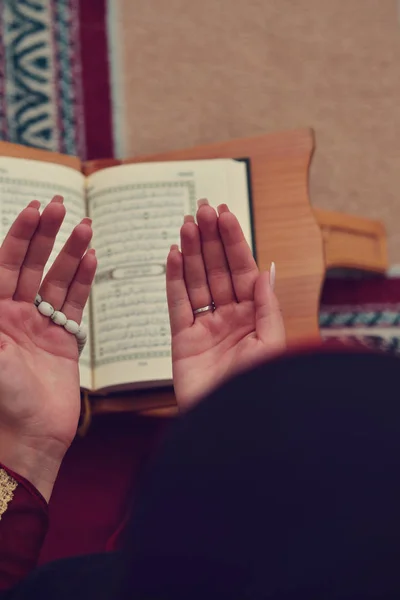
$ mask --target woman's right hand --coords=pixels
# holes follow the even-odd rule
[[[57,310],[64,312],[68,319],[80,322],[90,291],[96,268],[96,258],[92,250],[86,252],[92,236],[90,220],[86,219],[77,225],[42,282],[43,272],[65,215],[62,197],[57,197],[39,214],[39,202],[33,201],[18,216],[0,248],[0,463],[28,479],[48,501],[62,459],[76,433],[80,411],[80,390],[77,342],[75,336],[40,314],[34,303],[37,292]]]
[[[284,350],[286,345],[283,320],[268,271],[260,273],[238,221],[225,205],[220,205],[218,215],[214,209],[203,201],[197,212],[197,225],[192,217],[186,217],[181,230],[181,252],[177,246],[172,247],[167,260],[167,292],[172,338],[172,352],[174,387],[179,408],[186,410],[224,380]],[[193,311],[211,304],[215,303],[215,310],[194,315]]]

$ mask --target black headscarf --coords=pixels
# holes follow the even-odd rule
[[[160,451],[148,468],[134,505],[132,521],[127,530],[124,551],[118,555],[88,557],[47,567],[47,574],[30,577],[20,589],[30,590],[30,598],[139,598],[144,600],[229,598],[236,599],[359,599],[400,597],[400,402],[399,398],[400,364],[397,358],[367,353],[354,354],[330,352],[281,357],[229,381],[170,427]]]

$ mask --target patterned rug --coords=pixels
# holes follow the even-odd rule
[[[113,155],[107,42],[105,14],[105,0],[0,0],[0,139],[78,156],[84,159],[108,157]]]
[[[338,339],[346,343],[356,343],[370,348],[384,351],[393,354],[400,355],[400,279],[374,277],[362,279],[327,279],[322,293],[319,318],[322,336],[326,340]]]

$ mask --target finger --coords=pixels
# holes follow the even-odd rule
[[[171,331],[172,336],[176,334],[192,325],[194,320],[192,308],[187,291],[184,277],[183,260],[182,254],[179,250],[177,245],[172,245],[167,258],[166,271],[166,286],[168,307]]]
[[[19,278],[14,296],[14,299],[28,302],[33,302],[40,286],[45,266],[53,248],[56,237],[64,219],[65,215],[65,208],[63,205],[63,198],[56,195],[43,211],[37,228],[32,238],[22,266],[20,272]]]
[[[201,204],[197,212],[197,221],[200,233],[201,241],[201,246],[209,288],[216,307],[236,301],[235,295],[223,244],[219,231],[218,224],[218,217],[216,211],[210,206],[206,204]]]
[[[190,301],[193,310],[212,304],[212,299],[207,279],[201,248],[201,243],[199,230],[197,224],[189,222],[184,224],[181,229],[181,249],[183,257],[183,261],[184,277],[187,291]]]
[[[12,298],[15,292],[18,282],[20,271],[22,265],[29,247],[30,242],[35,232],[40,220],[40,215],[39,211],[40,203],[37,201],[32,201],[18,216],[12,225],[3,242],[0,249],[0,281],[1,279],[0,294],[0,298]]]
[[[251,250],[245,238],[240,225],[234,214],[229,211],[224,204],[224,209],[219,211],[218,225],[229,266],[235,294],[238,301],[252,300],[254,296],[254,287],[259,271]]]
[[[42,283],[39,293],[43,300],[50,303],[56,310],[60,310],[64,303],[70,286],[74,278],[80,264],[81,260],[87,249],[92,237],[91,219],[84,219],[81,223],[75,227],[69,238],[57,257]]]
[[[66,299],[61,309],[68,319],[73,320],[80,324],[84,309],[89,297],[97,266],[97,261],[94,249],[90,249],[83,257],[69,288]]]
[[[254,291],[254,300],[256,315],[256,332],[260,340],[266,344],[271,350],[276,351],[284,349],[285,345],[285,331],[283,319],[278,300],[271,286],[270,273],[266,272],[261,272],[255,282]]]

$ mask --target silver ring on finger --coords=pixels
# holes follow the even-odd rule
[[[198,308],[194,310],[193,311],[193,315],[197,315],[203,313],[209,312],[209,311],[213,312],[215,309],[215,305],[212,301],[212,303],[203,307]]]

